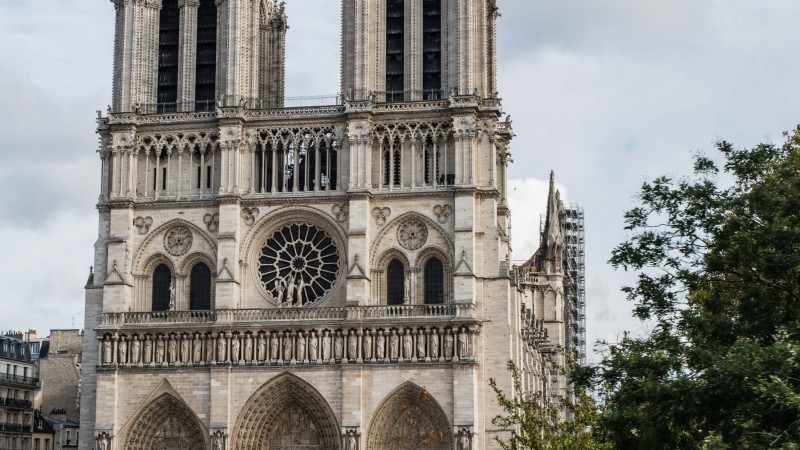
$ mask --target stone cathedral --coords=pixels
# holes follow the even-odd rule
[[[541,248],[526,266],[511,266],[510,217],[506,194],[511,122],[503,119],[496,83],[496,0],[342,0],[341,95],[317,105],[284,96],[285,46],[288,31],[287,6],[274,0],[112,0],[116,11],[112,105],[97,117],[102,178],[94,271],[87,282],[80,448],[110,450],[280,450],[499,449],[495,437],[508,438],[513,430],[497,429],[490,420],[500,412],[488,383],[493,377],[506,392],[513,390],[506,363],[513,358],[522,369],[525,390],[547,394],[564,392],[567,382],[549,361],[567,341],[563,297],[561,203],[553,189]]]

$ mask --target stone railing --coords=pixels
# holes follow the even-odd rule
[[[285,308],[197,311],[134,312],[116,313],[103,313],[101,319],[101,327],[153,325],[205,324],[294,322],[301,321],[335,323],[348,320],[365,321],[391,321],[410,319],[429,320],[452,319],[474,319],[474,304],[441,304],[439,305],[414,305],[314,308]]]
[[[239,366],[357,364],[438,363],[475,363],[476,337],[480,330],[480,324],[463,325],[444,323],[433,325],[422,325],[408,321],[388,326],[303,326],[241,327],[233,326],[223,329],[162,331],[150,329],[137,331],[132,330],[98,333],[100,368],[128,368]]]

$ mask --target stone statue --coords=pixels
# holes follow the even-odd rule
[[[190,356],[190,341],[188,335],[183,335],[181,342],[181,359],[182,363],[186,364],[190,362],[189,360]]]
[[[346,450],[357,450],[357,444],[355,434],[353,431],[347,433],[346,442]]]
[[[295,281],[293,276],[290,276],[288,283],[287,281],[286,293],[285,306],[292,306],[294,302],[294,297]]]
[[[276,362],[279,358],[279,340],[278,335],[274,334],[271,337],[271,360]]]
[[[363,348],[364,358],[369,361],[372,357],[372,333],[369,329],[365,334],[363,340]]]
[[[438,330],[432,330],[430,338],[430,355],[432,359],[438,359],[439,355],[439,339]]]
[[[398,359],[399,355],[399,336],[392,331],[390,338],[390,359]]]
[[[453,337],[452,333],[448,332],[446,332],[445,339],[445,347],[444,354],[445,358],[449,360],[453,357]]]
[[[293,348],[292,344],[293,342],[293,337],[290,333],[285,335],[283,341],[284,360],[287,361],[294,359],[294,356],[292,352]]]
[[[327,361],[330,360],[331,354],[331,338],[329,333],[326,329],[323,339],[323,344],[322,348],[323,356],[323,360]]]
[[[413,339],[411,334],[407,331],[403,337],[403,351],[405,359],[409,359],[413,357]]]
[[[337,331],[334,342],[335,348],[334,353],[334,357],[336,360],[340,360],[344,358],[343,351],[344,344],[343,337],[340,331]]]
[[[425,349],[426,340],[424,335],[422,331],[420,330],[417,335],[417,357],[420,359],[424,359],[426,356],[426,347]]]
[[[376,340],[376,358],[379,360],[383,360],[385,357],[385,339],[383,331],[379,331]]]
[[[146,335],[144,343],[144,355],[143,362],[146,364],[150,364],[153,360],[153,351],[152,342],[148,335],[147,337]]]
[[[404,282],[404,300],[409,300],[410,298],[410,294],[411,290],[410,285],[410,279],[407,277],[405,277]]]
[[[98,439],[99,445],[99,449],[102,450],[108,450],[108,440],[106,436],[100,436]]]
[[[214,439],[214,450],[223,450],[224,446],[223,439],[221,435],[219,434],[215,434]]]
[[[208,335],[205,343],[206,351],[205,355],[207,363],[211,363],[214,359],[214,346],[213,337],[210,335]]]
[[[263,334],[259,334],[258,339],[258,347],[257,360],[260,362],[265,360],[266,358],[266,339]]]
[[[286,283],[282,277],[278,276],[276,280],[275,287],[277,293],[276,300],[279,306],[284,306],[284,294],[286,287]]]
[[[155,364],[161,364],[164,362],[165,352],[165,345],[164,341],[161,336],[158,336],[156,346],[156,353]]]
[[[118,344],[118,364],[122,365],[127,363],[127,343],[124,336],[122,336]]]
[[[309,337],[309,360],[314,361],[318,360],[318,342],[317,337],[315,332],[312,332]]]
[[[352,330],[348,337],[348,358],[351,360],[356,360],[358,357],[358,348],[357,335]]]
[[[461,359],[468,359],[467,338],[467,334],[466,330],[459,333],[458,337],[459,355]]]
[[[231,340],[231,352],[230,358],[232,362],[237,362],[241,360],[240,347],[240,337],[237,335],[232,335]]]
[[[250,361],[252,358],[252,340],[250,336],[246,336],[245,338],[244,347],[244,354],[243,359],[246,361]]]
[[[103,343],[103,362],[106,364],[111,364],[112,360],[112,346],[111,341],[107,339]]]
[[[193,357],[192,362],[196,364],[201,363],[202,357],[202,346],[199,333],[196,333],[193,340]]]
[[[177,358],[177,337],[170,337],[169,340],[169,350],[168,354],[169,362],[170,364],[174,364],[176,362]]]
[[[466,429],[462,429],[459,434],[459,438],[458,447],[459,450],[470,450],[470,442],[469,433]]]
[[[171,311],[176,311],[175,292],[172,282],[170,282],[169,291],[169,303],[168,310]]]
[[[305,351],[306,349],[306,339],[304,333],[300,332],[297,337],[296,352],[297,356],[297,360],[301,361],[306,359]]]
[[[134,336],[133,340],[131,343],[131,360],[132,364],[139,364],[140,360],[140,353],[141,343],[138,339],[138,336]]]
[[[217,340],[217,362],[222,363],[226,362],[226,348],[225,335],[221,332]]]
[[[306,285],[302,277],[303,276],[298,276],[297,281],[297,306],[302,306],[306,303],[305,294],[305,289]]]

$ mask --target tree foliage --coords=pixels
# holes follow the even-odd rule
[[[716,144],[724,162],[719,166],[710,158],[699,154],[695,159],[694,176],[681,179],[661,177],[643,185],[639,194],[640,205],[625,214],[631,237],[614,250],[610,262],[614,267],[639,273],[636,284],[623,290],[635,305],[634,314],[652,328],[646,336],[625,335],[620,343],[608,346],[600,364],[582,372],[577,378],[580,385],[596,388],[604,410],[595,432],[619,449],[731,449],[800,448],[800,127],[792,134],[786,134],[784,145],[762,144],[750,149],[737,149],[725,141]]]
[[[514,393],[510,395],[499,389],[494,379],[490,379],[490,384],[505,414],[493,418],[492,423],[496,426],[506,429],[514,429],[516,433],[507,441],[496,438],[504,450],[606,450],[611,448],[598,443],[591,434],[591,430],[597,424],[598,412],[593,400],[583,389],[577,388],[574,393],[574,401],[567,398],[545,398],[539,394],[530,395],[523,390],[520,373],[513,361],[509,361],[508,369],[513,379]],[[572,416],[570,421],[561,420],[567,415]]]

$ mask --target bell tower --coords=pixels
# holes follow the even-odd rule
[[[343,37],[342,92],[354,100],[374,95],[381,101],[389,102],[445,99],[448,94],[465,95],[477,94],[485,98],[494,97],[496,90],[496,20],[499,15],[495,0],[343,0]]]

